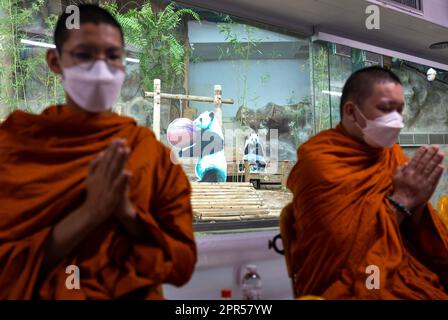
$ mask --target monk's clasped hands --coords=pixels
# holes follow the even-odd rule
[[[125,139],[118,139],[109,144],[106,150],[98,155],[92,162],[86,181],[87,187],[87,197],[84,205],[89,208],[89,212],[93,212],[90,218],[96,223],[100,224],[109,218],[114,215],[118,218],[129,215],[135,214],[129,199],[129,181],[131,174],[126,168],[127,163],[130,152]]]
[[[443,162],[444,158],[444,154],[438,146],[422,146],[411,160],[398,168],[393,179],[393,187],[394,189],[392,197],[410,210],[416,209],[425,205],[432,195],[444,170]]]

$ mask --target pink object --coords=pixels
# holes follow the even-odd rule
[[[170,123],[167,129],[167,139],[169,143],[172,147],[185,148],[191,146],[193,142],[195,130],[194,129],[194,125],[192,120],[185,118],[178,118]]]
[[[77,104],[82,108],[93,113],[98,113],[111,110],[118,98],[125,78],[125,72],[118,68],[109,65],[104,61],[98,60],[87,70],[87,64],[77,65],[67,68],[63,68],[63,73],[62,82],[65,90],[74,101]]]

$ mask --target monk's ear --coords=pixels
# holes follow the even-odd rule
[[[344,104],[343,109],[343,113],[344,117],[346,117],[352,120],[355,120],[356,116],[355,115],[355,106],[353,102],[349,101],[348,101]]]
[[[60,65],[58,56],[57,49],[49,49],[48,51],[47,49],[46,58],[47,64],[50,70],[55,73],[58,74],[62,74],[62,69]]]

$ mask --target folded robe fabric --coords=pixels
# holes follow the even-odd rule
[[[149,129],[137,126],[133,119],[115,114],[93,116],[77,112],[61,105],[48,107],[40,116],[15,110],[0,126],[0,299],[108,299],[119,298],[142,299],[163,299],[161,283],[182,285],[191,277],[196,260],[196,252],[192,224],[192,211],[190,203],[190,185],[181,167],[172,163],[169,150],[160,143]],[[54,225],[82,204],[86,196],[85,180],[91,161],[116,138],[126,138],[131,151],[127,167],[132,173],[130,181],[130,198],[148,234],[147,241],[137,241],[130,237],[118,221],[112,218],[89,235],[79,246],[48,273],[42,274],[41,267],[47,241]],[[69,290],[66,285],[67,276],[66,269],[71,264],[80,268],[80,290]]]
[[[418,231],[412,232],[406,222],[399,226],[392,206],[386,197],[392,190],[392,178],[398,166],[408,161],[398,144],[390,149],[375,149],[350,137],[340,125],[335,128],[320,133],[301,146],[298,151],[298,161],[288,179],[288,187],[293,193],[293,202],[286,209],[294,211],[294,227],[297,239],[291,245],[292,249],[295,288],[298,296],[314,295],[329,299],[448,299],[448,231],[435,210],[428,202]],[[373,276],[379,276],[379,283],[375,284]]]

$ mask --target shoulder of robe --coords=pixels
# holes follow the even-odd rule
[[[171,150],[157,139],[152,129],[145,127],[141,126],[137,126],[138,134],[138,144],[142,146],[147,152],[147,148],[151,148],[151,157],[156,157],[163,162],[167,156],[169,160]]]
[[[323,154],[327,152],[331,149],[335,149],[335,141],[337,137],[338,139],[338,134],[335,129],[330,129],[321,132],[312,137],[307,141],[300,146],[298,152],[299,160],[318,157]]]
[[[141,126],[137,126],[139,141],[145,140],[147,142],[153,143],[157,143],[158,141],[155,136],[154,132],[149,128]]]

